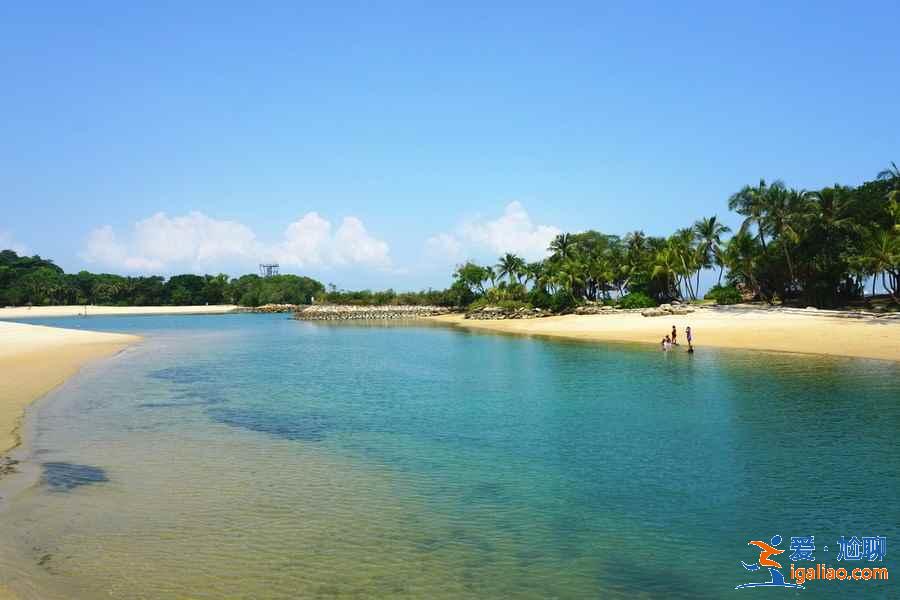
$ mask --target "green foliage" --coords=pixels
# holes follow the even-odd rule
[[[658,304],[655,300],[645,293],[638,291],[627,294],[619,299],[616,304],[619,308],[628,309],[648,308],[657,306]]]
[[[469,262],[456,268],[454,288],[473,300],[483,297],[494,303],[507,298],[524,299],[536,307],[564,312],[581,301],[612,302],[613,293],[621,299],[619,306],[644,307],[675,299],[693,301],[700,297],[700,275],[706,269],[718,270],[718,285],[711,294],[721,304],[741,301],[734,286],[740,284],[765,301],[781,300],[824,307],[842,305],[863,296],[863,282],[879,283],[895,301],[900,300],[900,169],[893,163],[874,180],[855,188],[837,185],[814,191],[793,189],[778,181],[745,186],[728,199],[728,207],[744,217],[740,228],[726,239],[730,231],[715,215],[703,218],[665,238],[648,236],[638,230],[621,237],[591,230],[557,235],[548,246],[549,258],[529,264],[514,254],[503,254],[494,269]],[[516,285],[524,286],[524,291],[509,292]]]
[[[463,306],[462,301],[467,304],[475,299],[475,295],[470,293],[468,287],[463,285],[447,290],[434,290],[430,289],[418,292],[396,292],[391,289],[380,291],[363,290],[357,291],[331,290],[324,295],[323,301],[332,304],[343,304],[363,306],[400,305],[414,305],[418,306],[429,305],[445,306],[450,307]]]
[[[561,313],[571,312],[577,305],[576,299],[570,291],[566,289],[559,289],[551,296],[549,304],[546,308],[554,312]]]
[[[231,301],[244,306],[258,306],[266,304],[311,304],[314,298],[321,299],[326,295],[325,288],[323,284],[311,278],[289,274],[272,276],[264,278],[250,274],[232,280],[226,289],[225,294]]]
[[[84,271],[74,274],[66,274],[50,261],[38,257],[21,257],[11,250],[0,251],[0,305],[94,304],[127,306],[156,305],[194,305],[236,303],[245,306],[256,306],[268,303],[309,304],[313,297],[322,297],[326,290],[321,283],[310,278],[293,275],[280,275],[263,279],[255,275],[247,275],[231,280],[224,274],[202,276],[193,274],[174,275],[167,280],[159,276],[125,277],[112,274],[96,274]]]
[[[727,305],[740,303],[742,299],[741,293],[733,286],[727,286],[715,285],[704,295],[704,299],[715,300],[718,305]]]
[[[480,266],[470,261],[462,265],[458,266],[453,275],[454,280],[467,288],[472,294],[479,295],[485,293],[484,283],[489,280],[493,280],[495,276],[492,269]]]

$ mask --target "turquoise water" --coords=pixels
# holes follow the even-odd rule
[[[701,349],[693,356],[631,345],[566,343],[472,333],[437,326],[321,325],[294,321],[279,315],[34,319],[36,323],[143,334],[146,341],[85,370],[36,407],[31,418],[32,435],[26,458],[41,474],[36,484],[14,497],[0,518],[4,580],[26,598],[289,598],[306,597],[461,598],[716,598],[767,592],[732,588],[766,577],[744,571],[739,561],[755,562],[749,540],[815,536],[818,560],[837,566],[869,566],[835,561],[838,536],[886,536],[888,547],[884,566],[893,567],[900,520],[900,405],[900,366],[886,362]],[[782,596],[897,598],[896,582],[812,582],[802,591],[778,590]]]

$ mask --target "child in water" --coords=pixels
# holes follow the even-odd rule
[[[692,331],[690,326],[687,326],[685,331],[687,340],[689,346],[688,351],[688,353],[693,353],[694,351],[693,347],[692,346]]]

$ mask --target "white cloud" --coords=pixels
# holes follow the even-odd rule
[[[284,241],[274,249],[275,256],[281,263],[300,267],[317,266],[362,265],[385,268],[391,265],[388,244],[370,235],[361,220],[355,217],[345,217],[335,232],[331,234],[332,224],[314,212],[310,212],[297,221],[289,225],[285,233]]]
[[[436,258],[444,258],[455,261],[462,257],[462,244],[453,234],[441,233],[431,237],[426,240],[426,253],[429,257]]]
[[[129,271],[169,271],[186,268],[192,270],[233,265],[247,266],[257,262],[275,260],[288,267],[328,267],[362,265],[387,268],[391,263],[388,244],[370,235],[361,221],[354,217],[346,217],[334,233],[330,222],[313,211],[287,226],[282,239],[271,243],[261,242],[249,227],[237,221],[218,220],[196,211],[183,216],[170,217],[161,212],[136,223],[127,239],[120,241],[112,227],[106,226],[95,229],[89,235],[83,257],[88,261]]]
[[[87,240],[87,246],[83,255],[86,260],[108,266],[118,267],[130,271],[161,269],[164,265],[161,261],[134,255],[129,255],[128,249],[118,241],[112,227],[107,225],[92,231]]]
[[[8,231],[0,230],[0,250],[11,250],[20,255],[26,255],[28,252],[28,248],[23,244],[17,241]]]
[[[239,222],[213,219],[202,213],[194,211],[184,216],[170,218],[164,213],[157,213],[150,217],[135,224],[134,244],[137,255],[145,257],[163,264],[210,264],[253,256],[259,253],[260,247],[253,232],[247,227]]]
[[[562,231],[554,226],[535,224],[520,202],[514,201],[506,205],[504,213],[495,219],[480,217],[465,221],[452,233],[443,233],[430,237],[426,242],[426,251],[432,256],[446,257],[452,260],[458,260],[466,252],[481,252],[488,251],[496,255],[508,252],[517,254],[528,260],[537,260],[546,256],[549,243]]]

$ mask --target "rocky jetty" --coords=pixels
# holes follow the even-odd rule
[[[590,301],[575,308],[574,313],[580,315],[606,315],[637,312],[640,312],[645,309],[624,309],[608,305],[605,305],[599,302],[590,302]]]
[[[663,304],[657,307],[644,309],[641,312],[642,316],[648,317],[652,317],[672,315],[684,315],[689,314],[695,311],[693,307],[676,303],[671,304]]]
[[[551,312],[536,308],[527,308],[523,307],[515,308],[507,308],[496,306],[487,306],[466,312],[465,319],[482,320],[527,319],[551,316]]]
[[[591,303],[590,303],[575,307],[575,314],[582,315],[611,314],[618,312],[614,307]]]
[[[327,305],[313,305],[309,306],[298,307],[295,313],[295,318],[302,320],[318,320],[337,321],[360,320],[383,320],[410,319],[447,314],[451,312],[449,308],[437,306],[390,305],[380,306]]]
[[[259,306],[252,309],[252,312],[261,313],[289,313],[296,312],[300,307],[300,305],[290,304],[264,304],[266,305]]]

